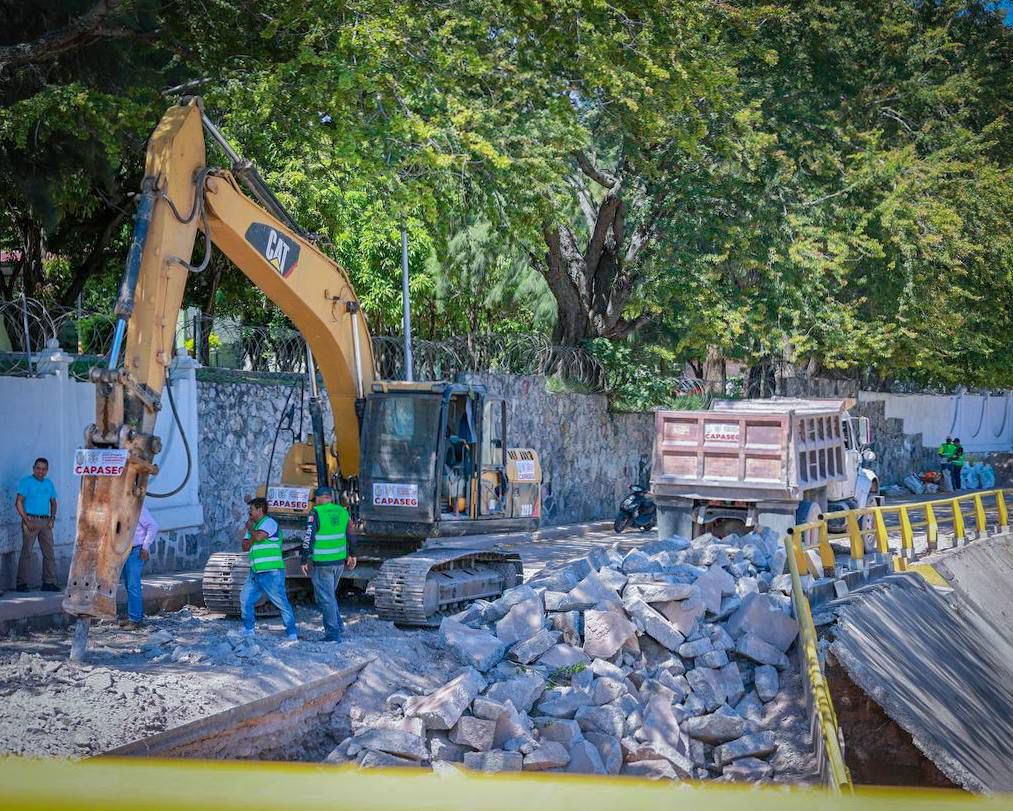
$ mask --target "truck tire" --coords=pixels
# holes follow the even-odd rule
[[[796,524],[802,524],[811,523],[817,521],[822,510],[819,504],[813,501],[803,500],[797,507],[795,516]],[[801,535],[803,545],[809,547],[814,546],[818,543],[819,537],[819,529],[805,530]]]

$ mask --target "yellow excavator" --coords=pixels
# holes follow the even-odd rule
[[[175,343],[175,330],[187,277],[206,268],[214,244],[288,316],[307,341],[312,436],[290,448],[279,487],[298,488],[310,483],[305,502],[278,508],[297,524],[311,504],[313,487],[327,485],[345,494],[357,507],[357,578],[370,579],[379,616],[404,624],[427,624],[435,615],[481,597],[493,597],[520,581],[520,560],[516,554],[490,549],[436,548],[433,538],[536,529],[539,524],[541,469],[534,450],[507,447],[505,401],[490,397],[483,387],[451,382],[400,382],[376,380],[369,329],[347,276],[289,216],[250,163],[240,157],[205,114],[200,100],[192,96],[166,112],[150,139],[126,265],[115,308],[115,332],[106,364],[92,369],[89,377],[96,385],[96,422],[85,430],[84,451],[116,453],[126,462],[120,475],[82,475],[75,547],[63,608],[78,619],[71,657],[83,658],[91,618],[114,619],[117,587],[161,443],[153,431]],[[216,568],[220,586],[205,589],[210,598],[232,606],[246,576],[245,560],[235,554]],[[325,443],[316,367],[326,388],[334,423],[334,442]],[[206,166],[205,131],[224,150],[232,171]],[[191,263],[198,228],[205,234],[204,258]],[[258,201],[242,191],[240,179]]]

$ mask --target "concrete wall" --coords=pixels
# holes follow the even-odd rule
[[[858,394],[860,402],[884,402],[885,418],[901,419],[904,433],[911,435],[920,434],[924,445],[937,448],[947,436],[959,437],[966,453],[1004,452],[1013,450],[1013,391],[997,396],[970,394],[956,395],[900,394],[869,392],[862,391]]]
[[[41,365],[48,375],[34,378],[0,377],[0,411],[4,418],[0,458],[0,588],[12,588],[21,544],[20,520],[14,508],[17,481],[30,473],[33,460],[40,455],[50,459],[50,476],[56,488],[59,507],[54,533],[56,561],[60,580],[66,577],[73,551],[79,481],[72,471],[74,450],[82,446],[84,428],[95,420],[95,390],[93,384],[76,381],[67,374],[69,358],[56,352]],[[193,474],[181,492],[171,498],[147,501],[162,530],[149,571],[172,571],[186,558],[196,560],[197,548],[192,534],[203,522],[203,512],[198,496],[198,477]],[[156,460],[162,471],[152,480],[151,491],[172,491],[183,479],[186,472],[186,456],[167,402],[158,419],[156,431],[163,439],[163,450]],[[178,359],[173,366],[173,390],[181,420],[188,435],[195,465],[201,451],[197,428],[196,383],[189,359]],[[34,579],[41,581],[41,556],[36,545]]]

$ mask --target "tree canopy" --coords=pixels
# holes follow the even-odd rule
[[[899,3],[808,0],[662,3],[655,0],[502,0],[404,1],[291,0],[45,0],[8,6],[0,40],[0,249],[14,253],[15,273],[0,280],[3,298],[18,291],[68,306],[82,294],[91,307],[108,306],[129,238],[131,195],[140,185],[144,140],[166,107],[182,94],[199,93],[224,132],[256,165],[298,221],[350,272],[375,333],[400,331],[399,228],[409,228],[414,315],[422,338],[500,331],[544,332],[561,344],[588,346],[611,364],[642,364],[630,380],[663,380],[687,363],[702,376],[716,362],[789,364],[798,371],[945,385],[1013,386],[1013,258],[1010,117],[1013,36],[996,4],[963,0]],[[188,291],[189,303],[251,324],[266,318],[263,301],[221,258]]]

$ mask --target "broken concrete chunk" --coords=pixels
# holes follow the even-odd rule
[[[719,675],[725,694],[727,702],[732,705],[737,704],[741,699],[745,693],[745,689],[742,676],[737,662],[730,662],[719,669]]]
[[[689,750],[688,738],[681,732],[679,725],[672,712],[671,704],[659,696],[650,700],[644,710],[644,721],[642,731],[645,737],[645,742],[661,756],[670,762],[680,777],[688,777],[692,774],[693,765]]]
[[[765,731],[744,736],[715,748],[714,753],[714,760],[717,765],[723,766],[741,758],[752,757],[764,757],[774,752],[777,748],[774,733],[769,731]]]
[[[591,702],[590,696],[585,690],[570,687],[547,691],[536,709],[541,714],[561,718],[573,718],[575,714],[580,708],[590,706]]]
[[[509,749],[505,745],[507,741],[518,739],[533,742],[532,732],[533,728],[531,720],[526,713],[518,711],[511,702],[507,701],[505,705],[507,709],[496,721],[496,726],[493,743],[493,748]]]
[[[414,696],[405,703],[405,717],[420,717],[426,724],[427,730],[439,729],[448,730],[454,726],[465,710],[486,685],[486,681],[478,671],[472,668],[468,668],[453,680],[426,696]]]
[[[387,753],[370,750],[368,750],[363,755],[359,761],[360,768],[378,768],[409,767],[419,768],[421,764],[418,760],[391,755]]]
[[[671,651],[676,651],[686,638],[681,632],[661,614],[641,599],[634,598],[627,603],[627,607],[632,617],[643,625],[646,634]]]
[[[679,646],[678,653],[681,657],[694,658],[700,656],[715,649],[709,637],[702,637],[691,642],[686,642]]]
[[[699,590],[693,585],[677,583],[630,584],[623,596],[639,597],[648,603],[661,603],[688,599],[699,594]]]
[[[629,691],[628,690],[625,680],[621,681],[610,677],[601,677],[594,681],[591,692],[593,704],[598,706],[610,703]]]
[[[568,598],[567,593],[546,590],[543,594],[543,603],[546,611],[556,611],[561,610],[559,606]]]
[[[781,670],[788,669],[789,661],[783,652],[751,633],[748,633],[738,639],[736,646],[736,652],[760,664],[772,665]]]
[[[768,779],[773,776],[774,768],[768,763],[753,757],[748,757],[736,760],[722,769],[722,776],[738,781],[747,781],[754,782]]]
[[[655,681],[672,692],[672,701],[675,703],[680,703],[684,700],[690,689],[687,679],[683,675],[673,676],[670,671],[664,670],[659,670],[656,677]]]
[[[632,762],[627,762],[622,768],[622,774],[654,780],[677,780],[679,776],[668,760],[660,759],[652,759],[650,760],[639,760]]]
[[[581,649],[567,644],[557,644],[551,648],[537,660],[537,663],[553,669],[566,668],[581,664],[588,664],[591,660]]]
[[[735,579],[720,566],[715,564],[710,566],[706,573],[697,578],[695,585],[699,588],[702,600],[707,611],[713,614],[720,613],[721,601],[723,596],[729,596],[735,593]]]
[[[473,627],[477,627],[486,621],[483,613],[490,603],[481,600],[470,604],[463,610],[448,617],[455,621]]]
[[[693,690],[693,694],[701,699],[709,712],[717,709],[726,699],[724,684],[719,671],[710,668],[698,667],[687,673],[686,677]]]
[[[543,742],[529,754],[524,757],[523,770],[528,771],[538,771],[566,766],[570,761],[570,755],[568,749],[558,742],[549,740]]]
[[[463,761],[463,755],[467,751],[466,747],[450,742],[449,737],[446,732],[434,732],[430,741],[430,761],[435,762],[441,761],[459,763]]]
[[[517,643],[510,648],[507,654],[509,658],[521,664],[529,664],[539,657],[555,644],[559,643],[562,635],[559,631],[551,631],[543,628],[530,638]]]
[[[764,711],[762,702],[755,691],[749,691],[735,706],[735,711],[748,721],[757,724],[762,724]]]
[[[562,634],[562,642],[568,645],[581,646],[582,614],[577,609],[563,612],[550,613],[549,618],[551,626]]]
[[[747,594],[739,608],[727,622],[727,630],[734,638],[750,633],[784,653],[788,649],[798,634],[798,624],[793,618],[782,611],[778,602],[770,595],[757,594]]]
[[[488,751],[492,746],[496,725],[496,721],[485,720],[468,716],[463,716],[449,733],[451,742],[466,746],[478,751]]]
[[[589,610],[584,613],[584,639],[583,650],[589,657],[609,658],[615,655],[629,637],[635,634],[636,628],[621,610],[608,611]]]
[[[623,761],[623,755],[619,737],[595,732],[586,732],[585,737],[598,751],[606,774],[615,775],[620,773]]]
[[[728,664],[729,662],[726,652],[723,650],[713,650],[705,653],[696,658],[695,663],[698,667],[717,668],[721,668]]]
[[[590,669],[595,676],[602,677],[608,677],[620,681],[626,678],[626,674],[622,668],[604,659],[597,658],[592,661]]]
[[[486,693],[487,698],[504,703],[508,701],[520,712],[529,712],[534,704],[541,696],[545,688],[545,681],[539,674],[531,673],[523,675],[492,685]]]
[[[569,754],[570,759],[566,768],[566,772],[584,774],[606,774],[606,770],[600,754],[595,746],[589,740],[578,740],[570,747]]]
[[[705,606],[702,596],[696,596],[683,601],[677,601],[666,603],[660,603],[655,606],[679,631],[685,636],[689,636],[699,620],[704,616]]]
[[[426,760],[428,755],[425,738],[400,730],[379,728],[367,730],[358,734],[352,739],[352,743],[363,749],[381,752],[417,761]]]
[[[501,750],[494,750],[487,752],[469,752],[464,754],[463,761],[465,768],[489,773],[507,771],[521,771],[523,763],[523,757],[520,752],[509,752]]]
[[[735,644],[734,640],[727,632],[723,626],[719,625],[715,625],[710,633],[709,637],[715,650],[726,650],[724,651],[734,650]]]
[[[502,702],[496,701],[487,697],[479,696],[474,699],[472,706],[472,711],[476,718],[493,721],[497,720],[500,716],[507,712],[507,705]]]
[[[635,573],[654,572],[660,572],[661,566],[656,562],[651,560],[650,556],[638,549],[633,549],[625,556],[622,566],[622,571],[627,574]]]
[[[610,588],[614,589],[617,593],[622,591],[628,580],[627,576],[616,570],[606,566],[598,569],[598,575],[602,582]]]
[[[544,614],[541,597],[537,595],[532,598],[524,600],[512,606],[504,617],[496,622],[496,636],[507,646],[529,639],[543,629]]]
[[[767,665],[761,665],[756,668],[754,676],[755,688],[758,696],[763,702],[767,702],[773,699],[777,694],[779,690],[779,678],[777,670],[773,666]]]
[[[602,602],[608,602],[621,603],[618,592],[607,584],[602,579],[596,572],[592,572],[577,584],[569,593],[570,598],[576,602],[590,606],[594,606]]]
[[[601,706],[586,706],[577,710],[574,716],[583,732],[596,732],[621,737],[624,732],[625,714],[617,707],[605,705]]]
[[[723,621],[729,618],[741,606],[741,599],[736,595],[732,595],[734,596],[722,598],[721,605],[719,611],[713,615],[715,621]]]
[[[721,744],[738,738],[743,735],[745,724],[744,719],[728,706],[724,705],[715,712],[703,716],[688,718],[683,725],[684,731],[691,737],[709,744]]]
[[[532,718],[533,724],[539,731],[542,740],[550,740],[560,743],[568,748],[574,743],[584,737],[579,724],[574,720],[543,716]]]
[[[482,672],[488,671],[502,659],[506,651],[506,645],[499,639],[486,631],[471,628],[448,617],[443,620],[440,626],[440,640],[445,647],[452,651],[459,661]]]

